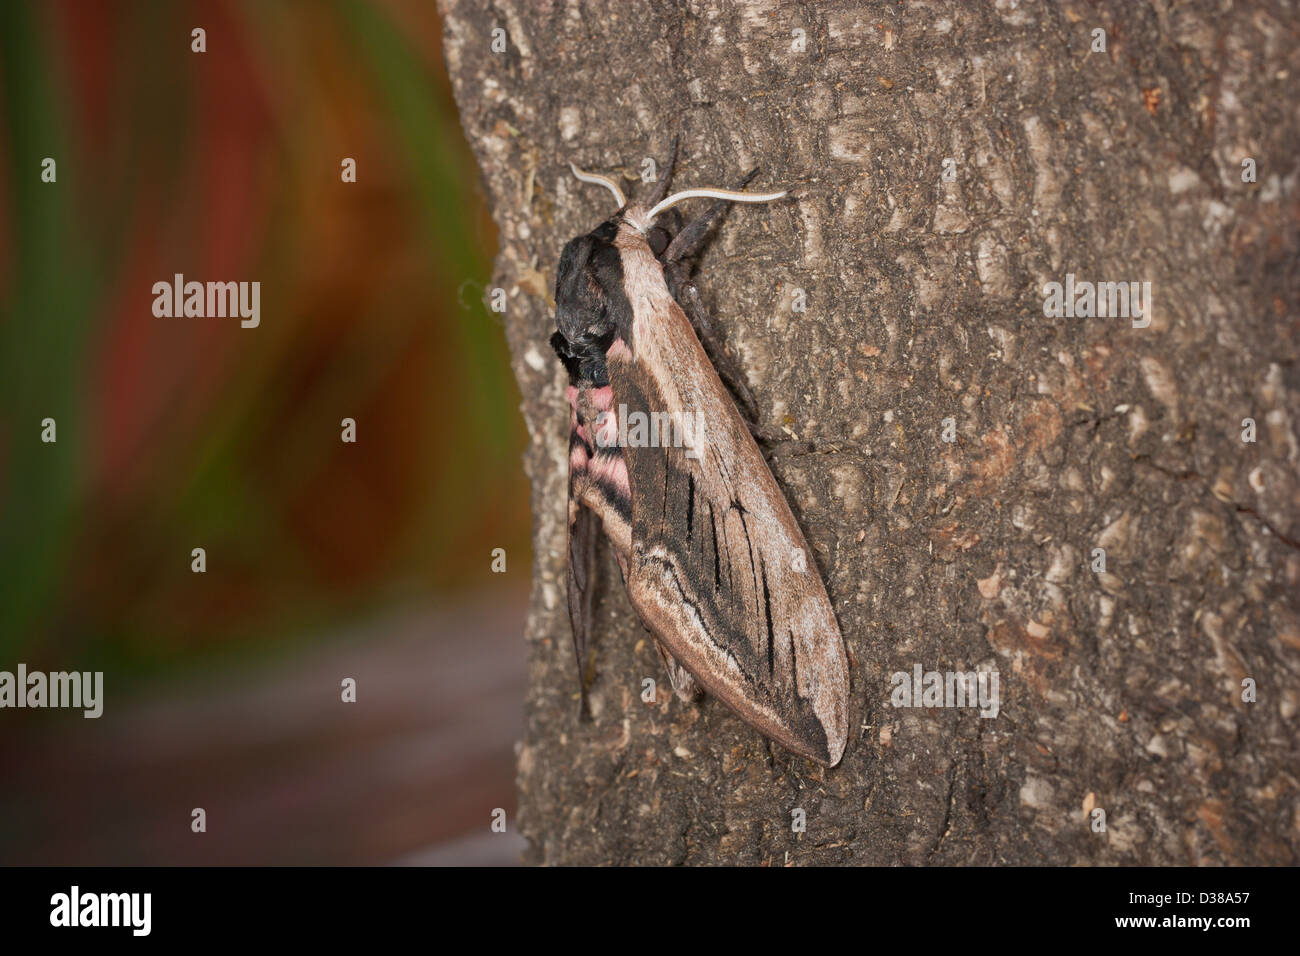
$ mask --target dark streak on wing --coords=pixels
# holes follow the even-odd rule
[[[797,667],[797,657],[796,644],[793,629],[788,629],[789,647],[790,660],[793,668]],[[798,695],[797,682],[792,689],[795,694]]]
[[[734,564],[730,546],[727,535],[725,516],[722,529],[723,535],[723,543],[727,560],[726,562],[727,572],[727,588],[731,600],[734,604],[735,586],[733,574],[733,568]]]
[[[694,511],[695,501],[695,482],[693,474],[688,474],[688,481],[687,529],[686,530],[688,546],[692,543]]]
[[[759,590],[757,569],[755,563],[753,542],[749,533],[748,525],[745,519],[746,511],[739,499],[733,499],[732,507],[739,515],[747,546],[751,567],[751,574],[757,610],[757,599]]]
[[[665,480],[663,484],[663,503],[661,521],[662,519],[662,529],[665,533],[669,531],[668,505],[670,485],[670,480]]]
[[[770,597],[765,564],[760,558],[763,600],[767,639],[767,649],[768,671],[769,678],[773,677],[774,663],[774,639]]]
[[[709,502],[709,512],[713,546],[714,588],[715,592],[721,590],[720,558],[716,524],[713,509],[712,502]]]

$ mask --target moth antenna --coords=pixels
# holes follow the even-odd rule
[[[656,216],[682,201],[694,198],[711,198],[752,203],[765,203],[781,199],[787,195],[787,191],[771,193],[752,193],[734,190],[714,188],[702,188],[682,191],[666,198],[651,209],[647,215],[647,220],[653,221]]]
[[[597,174],[584,172],[571,162],[570,167],[575,177],[585,183],[602,185],[607,188],[614,194],[620,209],[627,205],[627,201],[623,193],[615,181],[611,178]]]

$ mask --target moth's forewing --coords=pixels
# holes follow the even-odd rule
[[[633,314],[630,344],[616,341],[607,354],[607,369],[615,401],[628,415],[666,415],[669,421],[690,420],[696,425],[695,448],[629,443],[623,448],[632,500],[632,544],[628,570],[629,595],[641,616],[675,658],[746,721],[791,750],[829,766],[839,762],[847,740],[849,679],[847,661],[839,628],[804,537],[754,441],[678,305],[671,299],[650,248],[633,233],[619,235],[625,281]]]

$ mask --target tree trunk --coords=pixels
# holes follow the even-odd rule
[[[1297,251],[1300,42],[1284,4],[1030,2],[881,4],[580,2],[443,0],[446,61],[502,240],[492,284],[508,291],[506,329],[531,439],[525,458],[535,518],[527,731],[519,754],[520,820],[532,863],[954,864],[1295,863],[1299,860],[1300,480]],[[762,424],[788,433],[770,460],[813,549],[843,632],[851,666],[853,732],[842,764],[826,771],[767,742],[714,699],[690,706],[661,690],[654,705],[642,702],[642,679],[667,680],[608,554],[602,557],[590,723],[579,722],[564,580],[568,417],[562,369],[550,351],[553,275],[561,246],[612,212],[609,194],[574,180],[566,163],[623,176],[635,196],[646,158],[662,164],[674,133],[683,142],[676,187],[729,184],[755,164],[763,168],[752,188],[794,187],[797,199],[770,207],[734,207],[699,265],[699,287],[760,400]],[[921,671],[998,671],[1001,708],[894,706]],[[1087,316],[1083,282],[1151,283],[1144,315]],[[1073,309],[1053,318],[1050,283],[1071,284]]]

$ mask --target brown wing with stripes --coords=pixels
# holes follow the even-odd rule
[[[622,449],[631,495],[631,540],[627,571],[629,596],[642,618],[677,661],[741,717],[789,749],[827,766],[838,763],[847,741],[849,678],[842,638],[822,582],[797,522],[745,425],[679,307],[670,300],[648,316],[639,308],[635,329],[635,359],[626,348],[612,350],[607,361],[615,406],[627,419],[628,440]],[[677,426],[653,446],[635,443],[637,414]]]

